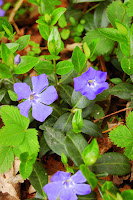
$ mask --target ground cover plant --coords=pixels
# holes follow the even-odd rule
[[[96,0],[29,0],[25,1],[21,0],[14,2],[0,0],[0,7],[0,100],[1,101],[0,108],[1,126],[0,133],[0,189],[1,193],[10,193],[11,199],[60,200],[101,200],[129,200],[133,199],[132,183],[133,179],[133,70],[133,27],[132,23],[133,11],[133,0],[127,0],[123,1],[117,0],[100,1]],[[17,188],[13,185],[17,184]]]

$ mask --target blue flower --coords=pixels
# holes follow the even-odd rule
[[[0,8],[0,17],[3,17],[5,14],[5,10],[4,10]],[[3,0],[0,0],[0,6],[4,5],[3,4]]]
[[[14,62],[15,64],[19,64],[21,60],[20,55],[18,53],[14,58]]]
[[[86,195],[90,193],[91,192],[91,188],[90,185],[86,184],[83,184],[87,181],[86,180],[81,171],[79,169],[74,175],[70,176],[71,173],[63,172],[64,171],[59,171],[53,175],[51,179],[51,183],[46,184],[43,188],[44,192],[47,194],[48,198],[48,200],[55,200],[58,198],[61,200],[76,200],[78,199],[77,195]]]
[[[96,95],[100,94],[100,93],[109,88],[109,84],[106,82],[105,81],[107,77],[107,73],[98,70],[98,71],[90,67],[87,71],[80,76],[75,78],[74,79],[74,88],[76,92],[78,92],[80,91],[82,95],[86,96],[89,100],[94,100],[96,97]]]
[[[25,83],[15,83],[14,86],[14,91],[17,93],[18,101],[22,99],[26,99],[26,100],[18,105],[21,115],[22,115],[28,118],[29,109],[30,109],[32,105],[32,114],[33,118],[41,122],[42,122],[51,114],[53,110],[52,107],[48,106],[49,105],[55,101],[58,97],[57,92],[54,86],[50,86],[46,89],[45,89],[48,85],[49,84],[48,81],[46,74],[42,74],[38,76],[34,76],[30,79],[32,80],[32,85],[33,89],[31,92],[30,86]]]

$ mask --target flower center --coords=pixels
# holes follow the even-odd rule
[[[74,183],[73,183],[71,179],[67,179],[64,183],[63,186],[64,184],[65,188],[72,188]]]
[[[30,95],[30,100],[33,100],[34,99],[34,95]]]
[[[89,80],[88,83],[91,84],[95,81],[93,80]]]

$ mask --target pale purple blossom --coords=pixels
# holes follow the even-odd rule
[[[14,58],[14,62],[15,64],[19,64],[21,60],[21,58],[19,54],[17,54]]]
[[[80,91],[82,95],[86,96],[89,100],[93,100],[97,97],[95,96],[99,94],[110,87],[109,86],[109,85],[106,81],[105,83],[107,76],[107,72],[103,72],[99,70],[96,70],[91,67],[88,70],[80,76],[75,78],[74,79],[74,88],[76,92],[78,92]]]
[[[90,185],[86,184],[85,185],[86,179],[83,175],[81,171],[80,170],[70,177],[71,173],[60,171],[59,171],[52,176],[51,181],[50,183],[46,184],[43,188],[44,192],[47,194],[48,198],[48,200],[55,200],[58,198],[61,200],[76,200],[78,199],[77,195],[86,195],[90,193],[91,192],[91,188]]]
[[[38,76],[33,76],[31,79],[32,83],[32,87],[33,89],[31,92],[30,86],[25,83],[15,83],[14,86],[14,91],[17,93],[18,101],[22,99],[26,99],[26,100],[18,105],[18,107],[20,110],[21,115],[22,115],[28,118],[29,111],[32,105],[32,117],[38,121],[42,122],[52,113],[53,109],[52,107],[48,106],[49,105],[55,101],[58,97],[57,92],[54,86],[52,86],[46,87],[49,85],[48,80],[46,74],[42,74]]]
[[[4,17],[5,13],[5,9],[4,11],[1,7],[0,10],[0,17]],[[0,0],[0,8],[3,4],[3,0]]]

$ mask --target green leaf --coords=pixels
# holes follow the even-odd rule
[[[30,161],[26,161],[28,162],[22,162],[19,167],[19,171],[21,175],[24,180],[30,176],[32,172],[33,168],[33,166]]]
[[[105,1],[103,0],[72,0],[73,3],[77,3],[90,2],[94,2]]]
[[[5,88],[1,88],[0,91],[0,103],[4,97],[6,93],[7,92]]]
[[[93,166],[93,171],[98,174],[101,173],[106,172],[110,175],[116,175],[120,176],[125,175],[129,173],[130,173],[130,163],[128,158],[124,155],[120,153],[114,152],[108,152],[110,153],[106,153],[101,156],[96,162]]]
[[[30,39],[30,35],[26,35],[19,37],[18,41],[17,39],[15,43],[19,44],[18,50],[23,50],[28,44]]]
[[[133,85],[132,85],[128,83],[121,83],[111,88],[109,92],[110,92],[111,95],[114,95],[119,97],[120,98],[130,100],[131,98],[132,93],[133,89]]]
[[[29,178],[30,182],[37,192],[44,197],[46,197],[46,196],[43,190],[43,186],[48,183],[48,175],[42,163],[36,162],[35,162],[33,166],[33,170],[32,173]]]
[[[70,34],[70,30],[68,29],[63,29],[60,34],[61,34],[62,39],[64,40],[68,39]]]
[[[56,73],[60,75],[62,75],[66,74],[72,70],[74,66],[73,65],[71,62],[66,60],[67,61],[61,61],[57,63],[56,68]]]
[[[75,92],[75,91],[74,89],[72,95],[71,100],[71,104],[72,102],[73,107],[81,108],[82,109],[88,106],[91,102],[92,101],[87,98],[88,97],[83,96],[80,92]]]
[[[127,30],[126,26],[123,25],[120,21],[116,19],[115,21],[116,27],[119,31],[120,32],[125,36],[127,36],[128,32],[128,28]]]
[[[85,55],[78,46],[76,46],[73,52],[72,57],[72,62],[74,66],[75,71],[80,72],[84,69],[86,61],[86,56]]]
[[[93,165],[96,161],[99,155],[99,147],[97,142],[95,138],[94,138],[90,144],[85,148],[82,154],[83,159],[85,164],[88,166]]]
[[[88,167],[86,165],[82,164],[81,166],[80,164],[80,169],[83,174],[87,180],[90,185],[92,190],[96,187],[97,183],[97,179],[94,173],[90,171]]]
[[[39,4],[37,0],[27,0],[27,1],[36,5],[39,6]]]
[[[4,37],[5,31],[0,31],[0,40]]]
[[[45,73],[47,75],[52,74],[54,70],[53,64],[49,63],[51,62],[44,61],[42,61],[38,63],[34,68],[34,70],[36,70],[39,75]]]
[[[12,164],[14,160],[14,156],[13,151],[11,147],[3,147],[0,151],[0,173],[3,173],[9,170],[10,169]]]
[[[82,197],[82,195],[78,196],[78,200],[97,200],[97,196],[95,192],[92,191],[91,193],[87,195],[83,195]]]
[[[59,18],[58,23],[59,27],[63,28],[67,26],[67,22],[65,16],[65,14],[64,14]]]
[[[72,114],[70,113],[66,113],[64,114],[58,118],[58,119],[54,125],[54,129],[55,128],[59,130],[64,132],[65,133],[72,129]]]
[[[52,150],[52,151],[61,156],[61,155],[63,152],[66,156],[67,154],[67,152],[66,152],[64,143],[65,139],[65,135],[61,132],[58,130],[57,129],[46,126],[45,129],[46,130],[42,133],[44,133],[44,137],[48,145]]]
[[[49,33],[50,35],[49,26],[44,24],[42,24],[44,25],[40,24],[39,25],[39,31],[42,37],[47,41],[48,41]]]
[[[73,69],[71,71],[66,74],[61,76],[60,82],[61,84],[65,84],[69,83],[73,81],[73,77],[76,77],[77,76],[77,72]]]
[[[9,126],[12,124],[13,125],[17,125],[21,127],[22,129],[23,127],[23,130],[27,129],[29,125],[29,119],[24,116],[23,117],[20,113],[20,111],[17,107],[6,105],[4,107],[3,105],[0,111],[1,113],[1,117],[6,127],[6,125],[10,125]]]
[[[128,41],[124,42],[120,42],[120,48],[122,52],[125,56],[129,57],[130,53],[130,45]]]
[[[16,68],[14,72],[16,74],[22,74],[27,72],[35,66],[39,61],[39,59],[35,57],[29,56],[21,56],[21,61]]]
[[[8,78],[12,77],[12,75],[8,66],[2,63],[0,63],[0,78],[5,79],[3,78]]]
[[[104,117],[104,112],[102,107],[97,104],[95,104],[91,113],[91,117],[92,115],[95,119],[99,119],[103,117]]]
[[[68,152],[69,157],[70,157],[77,167],[78,166],[81,164],[83,164],[82,153],[84,149],[88,144],[84,137],[83,137],[81,133],[74,133],[73,131],[69,131],[68,133],[67,131],[67,135],[65,141],[65,146]]]
[[[123,2],[117,1],[113,1],[107,8],[107,15],[109,19],[109,20],[113,26],[114,27],[116,28],[116,24],[115,21],[116,19],[120,21],[120,22],[123,21],[123,24],[128,24],[126,25],[130,26],[130,19],[127,15],[127,13],[125,13],[125,8],[123,4],[121,3]]]
[[[40,158],[44,155],[49,151],[50,151],[50,148],[47,144],[45,139],[43,135],[42,136],[40,140],[40,144],[39,157]],[[40,127],[39,126],[39,128],[40,128]]]
[[[86,35],[83,40],[83,42],[86,42],[88,46],[91,44],[92,40],[100,38],[99,39],[99,40],[96,47],[94,54],[95,55],[97,56],[98,54],[98,56],[103,55],[109,52],[111,52],[114,46],[115,42],[107,38],[99,32],[99,29],[96,29],[89,31]]]
[[[122,66],[123,71],[129,75],[133,74],[133,58],[132,57],[128,58],[127,59],[126,57],[122,59],[121,64],[121,68]]]
[[[11,50],[3,43],[2,42],[1,49],[1,55],[2,59],[6,65],[7,64],[9,66],[13,65],[14,63],[14,56]]]
[[[39,152],[39,144],[37,134],[38,136],[37,130],[33,129],[30,129],[26,130],[26,132],[24,138],[22,142],[18,147],[17,145],[14,149],[14,152],[17,157],[19,157],[21,153],[26,152],[28,152],[29,156],[33,154],[35,154]]]
[[[48,49],[51,54],[58,55],[61,50],[61,40],[60,35],[58,31],[57,27],[52,27],[51,30],[48,40]]]
[[[12,53],[16,52],[17,48],[18,50],[19,44],[15,43],[7,43],[6,45],[8,48],[9,49],[13,52]]]
[[[60,96],[65,102],[71,106],[71,98],[73,90],[73,88],[71,86],[67,85],[62,85],[60,84],[59,86]]]
[[[81,132],[82,126],[83,128],[83,123],[82,110],[81,109],[77,109],[77,110],[74,115],[72,121],[73,131],[76,132]]]
[[[8,28],[11,33],[12,35],[13,33],[13,28],[9,22],[7,21],[9,20],[4,19],[6,18],[0,17],[0,32],[3,31],[5,31],[3,27],[3,24],[6,28],[7,26],[7,30]],[[6,32],[4,36],[8,38],[9,38],[9,36]]]
[[[98,31],[106,37],[112,40],[119,42],[128,42],[126,37],[121,33],[120,34],[119,30],[111,28],[99,28]]]
[[[83,120],[83,123],[82,132],[93,137],[102,137],[101,129],[94,123],[91,121],[87,120]]]
[[[66,8],[62,7],[55,9],[52,13],[52,19],[50,25],[52,26],[56,24],[58,20],[61,16],[66,10]]]
[[[128,189],[124,191],[121,193],[121,195],[123,199],[124,200],[129,200],[133,199],[133,190]]]
[[[9,96],[12,101],[17,101],[17,95],[14,91],[10,90],[8,90],[8,92]]]

